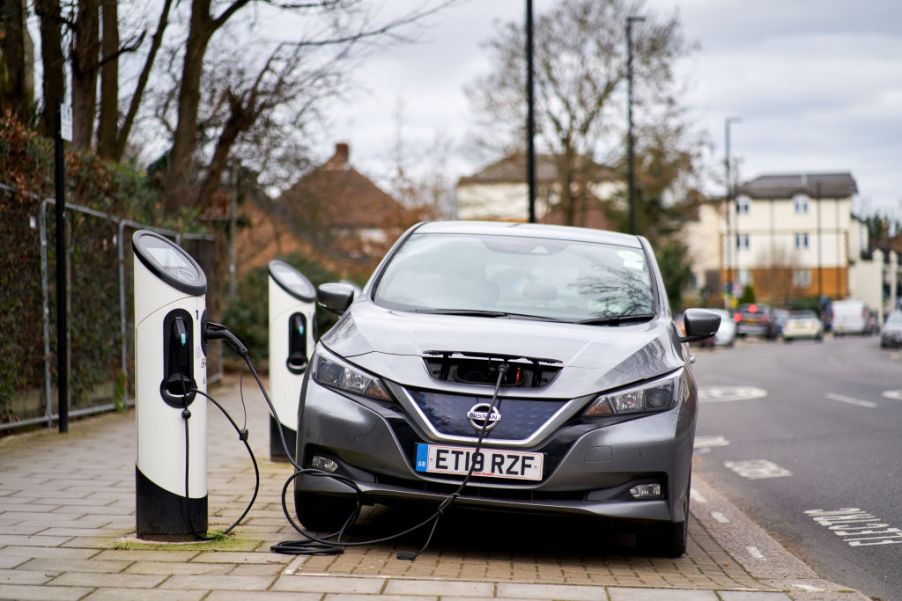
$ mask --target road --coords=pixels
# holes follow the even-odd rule
[[[902,458],[902,391],[892,399],[883,393],[902,389],[902,353],[879,349],[879,338],[829,337],[823,343],[742,341],[733,349],[697,350],[696,372],[700,389],[700,417],[697,432],[696,470],[784,544],[825,577],[859,589],[866,594],[885,601],[902,599]]]

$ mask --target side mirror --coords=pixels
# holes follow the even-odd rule
[[[719,328],[721,320],[721,316],[716,313],[702,309],[687,309],[684,314],[684,320],[685,336],[681,336],[681,342],[691,342],[703,340],[714,336]]]
[[[335,314],[340,315],[346,311],[354,299],[355,293],[354,289],[351,285],[342,283],[326,283],[319,286],[317,290],[316,299],[318,305]]]

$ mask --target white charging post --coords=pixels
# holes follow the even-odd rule
[[[206,532],[208,523],[206,469],[206,401],[194,390],[206,391],[206,357],[202,336],[205,313],[206,277],[197,262],[181,248],[166,238],[150,231],[142,230],[134,233],[135,371],[137,442],[136,481],[136,512],[138,538],[161,539],[195,537]]]
[[[283,261],[275,260],[268,263],[269,281],[269,370],[271,398],[278,416],[278,421],[270,415],[270,441],[271,459],[276,460],[287,460],[280,440],[278,428],[282,428],[289,450],[293,450],[296,444],[298,411],[301,388],[309,357],[314,347],[314,323],[316,290],[310,281],[299,271]]]

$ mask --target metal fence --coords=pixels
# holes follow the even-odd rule
[[[70,416],[81,416],[132,406],[134,397],[134,323],[132,234],[139,229],[148,229],[173,239],[195,258],[207,274],[216,274],[216,243],[213,236],[179,232],[136,222],[80,205],[66,203],[68,278]],[[33,298],[37,291],[31,282],[20,282],[25,299],[19,299],[17,320],[40,320],[42,340],[31,340],[32,331],[2,332],[15,340],[14,357],[7,352],[0,360],[21,363],[4,366],[4,375],[18,369],[13,387],[5,381],[7,398],[0,419],[0,431],[43,424],[51,425],[57,420],[55,330],[52,326],[56,313],[53,271],[55,263],[54,248],[55,228],[47,223],[48,207],[55,205],[53,199],[30,196],[38,215],[30,214],[28,222],[14,228],[6,227],[3,234],[33,238],[36,232],[40,270],[33,274],[34,254],[26,241],[22,271],[15,278],[40,278],[40,302]],[[223,376],[222,345],[215,345],[208,362],[208,381],[214,382]],[[0,183],[0,202],[5,202],[21,192]],[[42,364],[39,370],[34,363],[39,357]],[[37,353],[30,345],[41,345]]]

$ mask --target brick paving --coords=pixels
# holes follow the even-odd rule
[[[415,533],[399,543],[351,548],[339,556],[293,557],[269,552],[271,543],[298,537],[282,514],[280,492],[291,466],[268,461],[268,419],[258,392],[245,388],[251,440],[261,470],[261,490],[253,510],[233,536],[219,541],[183,544],[160,544],[134,540],[134,480],[135,432],[133,411],[74,422],[66,436],[47,430],[0,439],[0,599],[83,600],[244,600],[347,601],[520,599],[634,601],[782,601],[811,598],[789,588],[786,582],[748,571],[695,518],[690,522],[689,551],[679,559],[648,558],[636,551],[628,533],[620,533],[606,525],[530,516],[513,517],[473,512],[453,512],[444,519],[430,548],[414,562],[397,560],[397,551],[419,549],[425,533]],[[224,528],[240,514],[250,496],[253,480],[248,457],[226,421],[211,404],[209,409],[208,464],[210,532]],[[353,536],[365,538],[394,531],[412,520],[410,515],[379,509],[366,511]],[[236,380],[211,391],[241,424],[242,417]],[[817,599],[862,599],[834,586]]]

